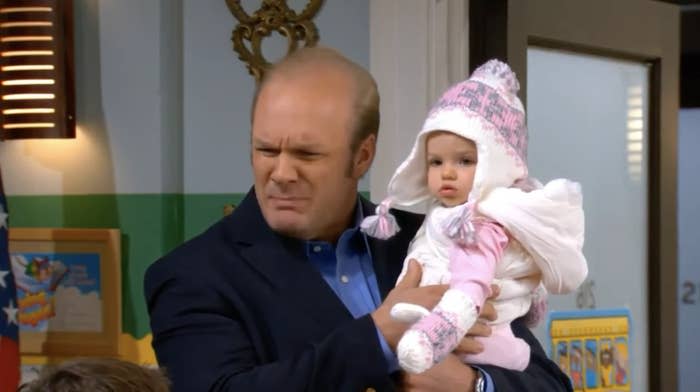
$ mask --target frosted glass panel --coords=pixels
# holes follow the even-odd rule
[[[630,349],[632,372],[631,379],[634,392],[646,391],[648,318],[647,311],[647,233],[648,69],[644,64],[582,54],[530,47],[527,62],[527,84],[528,124],[530,140],[528,157],[530,174],[544,182],[560,177],[574,179],[582,184],[586,219],[586,234],[584,250],[589,264],[589,277],[580,292],[565,296],[550,296],[550,310],[570,310],[594,307],[598,309],[627,308],[631,313],[633,327]],[[547,348],[546,331],[543,324],[535,332]]]
[[[700,375],[697,356],[700,351],[700,339],[698,339],[698,329],[700,325],[700,258],[700,242],[697,237],[700,232],[700,185],[698,174],[700,170],[700,155],[697,150],[700,146],[700,108],[680,110],[678,134],[678,278],[680,287],[678,316],[679,372],[679,392],[697,392],[700,384]]]

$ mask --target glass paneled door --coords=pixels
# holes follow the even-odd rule
[[[584,251],[589,264],[589,277],[578,291],[566,296],[550,296],[550,310],[627,309],[631,317],[632,333],[628,351],[633,391],[677,391],[677,346],[676,173],[676,133],[678,109],[679,8],[663,2],[629,0],[470,0],[470,69],[494,57],[506,59],[521,80],[520,97],[526,102],[530,140],[528,162],[531,174],[544,182],[563,176],[582,183],[586,216],[586,237]],[[546,324],[534,331],[547,349]]]

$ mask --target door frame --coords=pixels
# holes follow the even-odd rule
[[[527,47],[530,45],[642,62],[650,64],[648,202],[647,268],[648,306],[648,390],[677,390],[678,330],[677,270],[677,123],[679,104],[680,8],[673,4],[651,1],[627,0],[590,0],[584,1],[562,0],[471,0],[469,7],[471,70],[491,57],[499,58],[508,62],[519,77],[521,88],[521,99],[526,105],[527,77]]]

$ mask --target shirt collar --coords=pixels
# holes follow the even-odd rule
[[[366,245],[365,234],[360,232],[360,226],[364,218],[364,214],[361,199],[358,194],[354,214],[354,218],[338,239],[349,236],[351,239],[359,238],[363,241],[360,244]],[[305,248],[307,255],[311,253],[312,249],[317,246],[330,246],[336,248],[327,242],[321,241],[307,240],[309,241],[304,241]],[[358,233],[362,233],[360,237],[357,236]],[[351,232],[351,235],[346,233]]]
[[[354,224],[352,228],[358,229],[361,224],[364,218],[363,207],[361,201],[361,199],[358,195],[355,210],[355,219]]]

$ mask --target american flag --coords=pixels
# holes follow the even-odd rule
[[[16,288],[9,259],[8,244],[8,213],[6,200],[2,183],[2,177],[0,173],[0,392],[15,392],[19,382],[19,345],[18,316]]]

